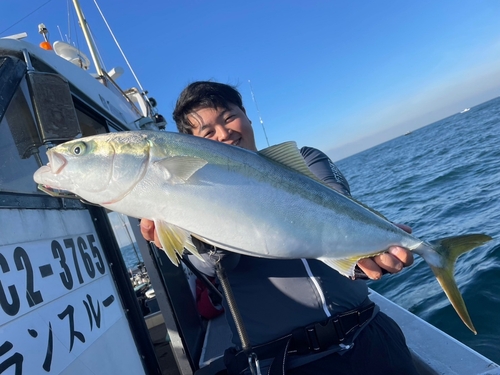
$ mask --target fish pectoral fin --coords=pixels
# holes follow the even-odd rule
[[[168,223],[160,220],[154,220],[157,234],[163,249],[172,263],[177,266],[180,262],[179,256],[181,257],[185,249],[187,250],[201,260],[204,261],[193,243],[191,239],[191,234],[187,231],[174,225]]]
[[[200,169],[204,167],[208,162],[202,158],[187,156],[176,156],[172,157],[169,157],[156,162],[154,163],[164,169],[167,173],[169,178],[174,183],[184,183],[196,172]]]
[[[318,259],[341,274],[347,277],[354,277],[354,269],[356,265],[360,258],[356,256],[356,258],[330,259],[332,258],[320,258]]]

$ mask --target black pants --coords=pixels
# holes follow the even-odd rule
[[[418,375],[403,334],[400,328],[393,320],[380,311],[373,320],[362,331],[356,339],[354,347],[342,355],[335,353],[300,367],[288,370],[287,375],[383,375]]]

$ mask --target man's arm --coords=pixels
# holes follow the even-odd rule
[[[413,256],[412,252],[404,248],[396,246],[392,246],[384,253],[374,257],[359,260],[357,264],[368,278],[376,280],[381,278],[385,272],[394,273],[401,271],[404,267],[409,266],[413,263]],[[337,191],[345,195],[350,196],[350,188],[346,179],[336,165],[330,160],[326,154],[316,149],[309,147],[303,147],[300,151],[306,162],[309,168],[319,179],[327,184]],[[395,224],[399,227],[409,233],[412,232],[411,228],[405,225],[399,224]]]

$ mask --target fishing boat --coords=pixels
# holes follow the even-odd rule
[[[0,245],[0,374],[199,374],[216,374],[223,369],[222,354],[230,344],[230,330],[223,316],[210,320],[202,318],[196,308],[193,290],[196,276],[187,266],[174,267],[164,253],[143,239],[136,219],[130,219],[131,239],[137,245],[144,263],[138,273],[131,275],[124,262],[118,241],[107,211],[66,194],[49,196],[37,189],[32,177],[35,170],[47,162],[44,149],[77,137],[107,132],[145,129],[164,131],[166,122],[156,109],[154,100],[141,88],[121,88],[115,80],[124,70],[117,68],[106,71],[102,68],[91,38],[85,37],[90,55],[65,42],[51,43],[46,39],[43,24],[40,31],[44,39],[40,46],[25,41],[25,33],[0,39],[0,142],[2,158],[0,164],[0,221],[2,228]],[[371,290],[371,298],[402,327],[416,363],[422,374],[500,374],[498,365]],[[146,277],[154,290],[158,311],[145,314],[138,301],[136,289]],[[87,22],[77,0],[73,0],[85,36]]]

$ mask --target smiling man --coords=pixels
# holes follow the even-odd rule
[[[368,299],[368,289],[363,278],[379,279],[384,272],[395,273],[412,264],[413,257],[410,251],[400,247],[391,247],[387,253],[358,261],[359,278],[352,280],[341,275],[320,261],[305,259],[280,260],[251,257],[217,249],[215,253],[223,264],[251,344],[257,352],[264,373],[270,366],[280,374],[409,374],[417,374],[403,335],[396,323],[382,312]],[[203,81],[190,84],[181,93],[173,113],[179,132],[206,138],[257,152],[253,130],[238,91],[229,85]],[[311,147],[303,147],[300,151],[310,170],[321,180],[343,194],[350,195],[350,188],[344,176],[325,154]],[[229,374],[248,373],[246,355],[241,350],[241,345],[232,316],[228,312],[226,318],[233,332],[234,348],[226,349],[225,360]],[[189,255],[190,261],[202,272],[210,276],[215,275],[214,249],[209,245],[196,241],[198,249],[205,262]],[[143,236],[161,248],[153,222],[143,219],[140,224]],[[232,231],[232,224],[228,221],[226,231]],[[405,230],[411,232],[411,228],[400,226]],[[230,311],[224,300],[226,312]]]

